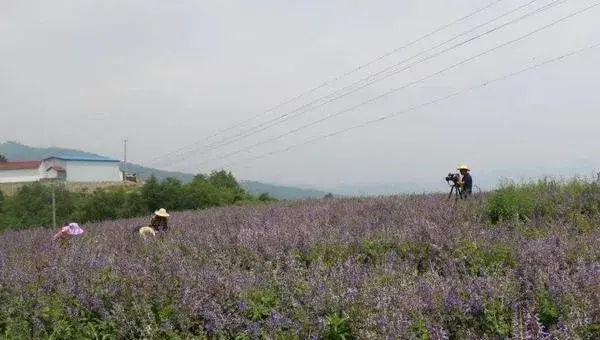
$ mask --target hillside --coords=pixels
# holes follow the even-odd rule
[[[266,192],[273,197],[280,199],[300,199],[321,198],[328,194],[327,192],[311,189],[306,189],[288,186],[270,184],[254,181],[241,181],[240,183],[250,195],[257,195]]]
[[[52,240],[53,230],[6,231],[0,235],[0,330],[8,338],[51,338],[250,339],[599,339],[600,319],[598,312],[600,273],[600,229],[600,188],[594,184],[575,182],[565,185],[552,182],[543,182],[523,187],[507,187],[471,201],[451,203],[442,194],[340,199],[215,208],[198,211],[172,212],[169,232],[145,240],[130,229],[147,221],[143,218],[82,225],[86,233],[62,242]]]
[[[51,147],[43,148],[27,146],[13,141],[8,141],[0,144],[0,153],[6,156],[10,160],[36,160],[52,156],[100,156],[96,154],[74,149]],[[278,199],[289,199],[294,200],[312,198],[322,198],[326,193],[316,190],[305,189],[289,186],[283,186],[264,183],[256,181],[248,181],[240,180],[240,184],[249,194],[258,195],[262,193],[267,193],[271,196]],[[193,179],[194,175],[188,173],[168,171],[144,167],[136,164],[128,163],[127,168],[128,172],[137,173],[142,180],[146,180],[153,174],[157,179],[161,180],[168,177],[177,178],[185,184]]]

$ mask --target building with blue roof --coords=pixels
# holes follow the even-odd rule
[[[116,160],[101,156],[53,156],[45,159],[43,160],[56,159],[66,161],[85,161],[94,162],[98,161],[103,162],[121,162],[118,160]]]
[[[52,156],[42,160],[41,171],[47,174],[45,178],[60,178],[69,182],[121,182],[123,179],[123,175],[120,169],[120,161],[100,156]]]

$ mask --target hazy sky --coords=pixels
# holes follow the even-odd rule
[[[600,6],[432,78],[291,135],[222,159],[218,158],[362,102],[397,87],[401,87],[538,28],[589,5],[595,1],[570,0],[418,64],[414,62],[486,31],[554,1],[538,0],[523,9],[405,63],[415,65],[395,75],[288,121],[217,148],[215,143],[298,108],[445,41],[462,32],[526,3],[531,0],[504,0],[477,15],[291,103],[207,140],[217,131],[260,114],[271,107],[357,67],[494,1],[474,0],[365,1],[351,0],[260,1],[56,0],[4,0],[0,2],[0,138],[19,141],[28,145],[70,147],[122,158],[122,138],[128,138],[128,160],[164,169],[203,172],[226,166],[239,178],[319,186],[334,186],[340,183],[408,181],[441,176],[465,161],[475,172],[563,165],[582,160],[598,164],[600,113],[600,67],[600,48],[388,120],[254,161],[244,160],[420,104],[544,60],[600,42]],[[195,142],[183,155],[147,161]]]

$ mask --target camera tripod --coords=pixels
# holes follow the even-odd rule
[[[463,195],[460,188],[457,184],[453,184],[451,185],[450,186],[450,190],[448,198],[451,198],[454,191],[455,198],[458,199],[463,197]]]

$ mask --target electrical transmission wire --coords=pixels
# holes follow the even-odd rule
[[[416,61],[381,78],[373,80],[362,85],[360,83],[381,74],[423,54],[432,50],[460,37],[529,5],[537,0],[533,0],[527,3],[502,14],[486,22],[459,34],[445,41],[391,66],[385,69],[360,80],[331,94],[304,105],[297,109],[270,120],[255,127],[248,131],[239,133],[231,137],[228,142],[227,139],[208,145],[206,150],[197,154],[198,155],[205,154],[210,151],[230,144],[242,138],[255,134],[316,109],[333,101],[347,96],[374,83],[381,81],[428,60],[466,44],[503,28],[549,9],[568,0],[555,0],[535,10],[485,32],[449,47],[434,54]],[[350,91],[328,100],[307,110],[301,111],[300,110],[325,98],[337,95],[341,91],[347,90],[350,89]],[[178,163],[189,154],[194,153],[193,149],[180,156],[179,161],[173,162],[172,164]],[[357,85],[361,86],[355,87]]]
[[[600,43],[596,43],[576,51],[561,55],[519,70],[509,74],[493,79],[484,82],[474,86],[457,91],[445,96],[437,98],[419,105],[413,106],[407,109],[386,115],[379,118],[375,119],[324,135],[319,136],[309,140],[280,149],[256,156],[236,161],[226,164],[223,168],[241,163],[245,163],[256,160],[276,154],[288,151],[295,148],[309,144],[353,130],[357,129],[379,122],[398,116],[412,112],[422,108],[428,106],[450,99],[486,86],[490,84],[504,80],[558,61],[581,54],[589,50],[600,47]],[[598,2],[595,6],[600,5]]]
[[[411,46],[418,42],[444,30],[451,26],[470,18],[483,11],[505,0],[496,0],[463,16],[437,28],[432,31],[386,53],[341,75],[335,77],[317,86],[280,103],[250,118],[226,128],[221,129],[205,138],[194,142],[181,148],[169,152],[166,154],[173,154],[182,151],[191,146],[193,146],[208,140],[222,133],[233,129],[243,125],[263,115],[276,110],[283,106],[314,92],[338,80],[342,79],[367,67],[392,55],[397,53],[402,50]],[[143,163],[146,164],[164,157],[160,155]]]
[[[272,124],[266,127],[262,128],[266,124],[278,121],[286,117],[283,121],[291,119],[313,110],[338,99],[345,97],[355,92],[372,84],[388,78],[400,72],[411,68],[416,65],[448,51],[446,50],[407,66],[403,68],[374,81],[368,81],[375,77],[395,68],[400,65],[432,50],[473,31],[523,8],[539,0],[532,0],[527,3],[502,14],[494,18],[476,26],[432,47],[384,69],[368,76],[330,94],[303,105],[290,112],[283,114],[246,131],[209,145],[208,147],[218,147],[227,145],[239,139],[265,130],[280,123]],[[538,13],[567,0],[554,0],[553,2],[525,16],[525,17]],[[336,97],[336,95],[346,89],[351,91]],[[314,107],[310,108],[312,104],[317,103],[322,100],[326,101]],[[228,141],[226,140],[237,136],[241,137]],[[299,111],[299,113],[291,116],[289,115]],[[367,84],[360,84],[366,80]],[[503,26],[496,29],[500,29],[506,26]],[[301,110],[308,107],[308,110]],[[333,96],[334,98],[327,100]],[[514,23],[510,22],[507,25]]]
[[[301,126],[272,138],[258,142],[249,146],[239,149],[235,151],[200,163],[200,165],[213,161],[222,159],[248,150],[260,145],[280,139],[286,136],[327,120],[351,111],[367,104],[373,102],[400,90],[422,82],[458,67],[468,62],[504,47],[522,40],[551,27],[569,18],[570,17],[564,17],[560,19],[543,26],[535,30],[529,32],[519,37],[498,45],[483,52],[477,54],[436,72],[417,80],[393,89],[375,97],[369,99],[358,104],[329,115],[317,120]]]

